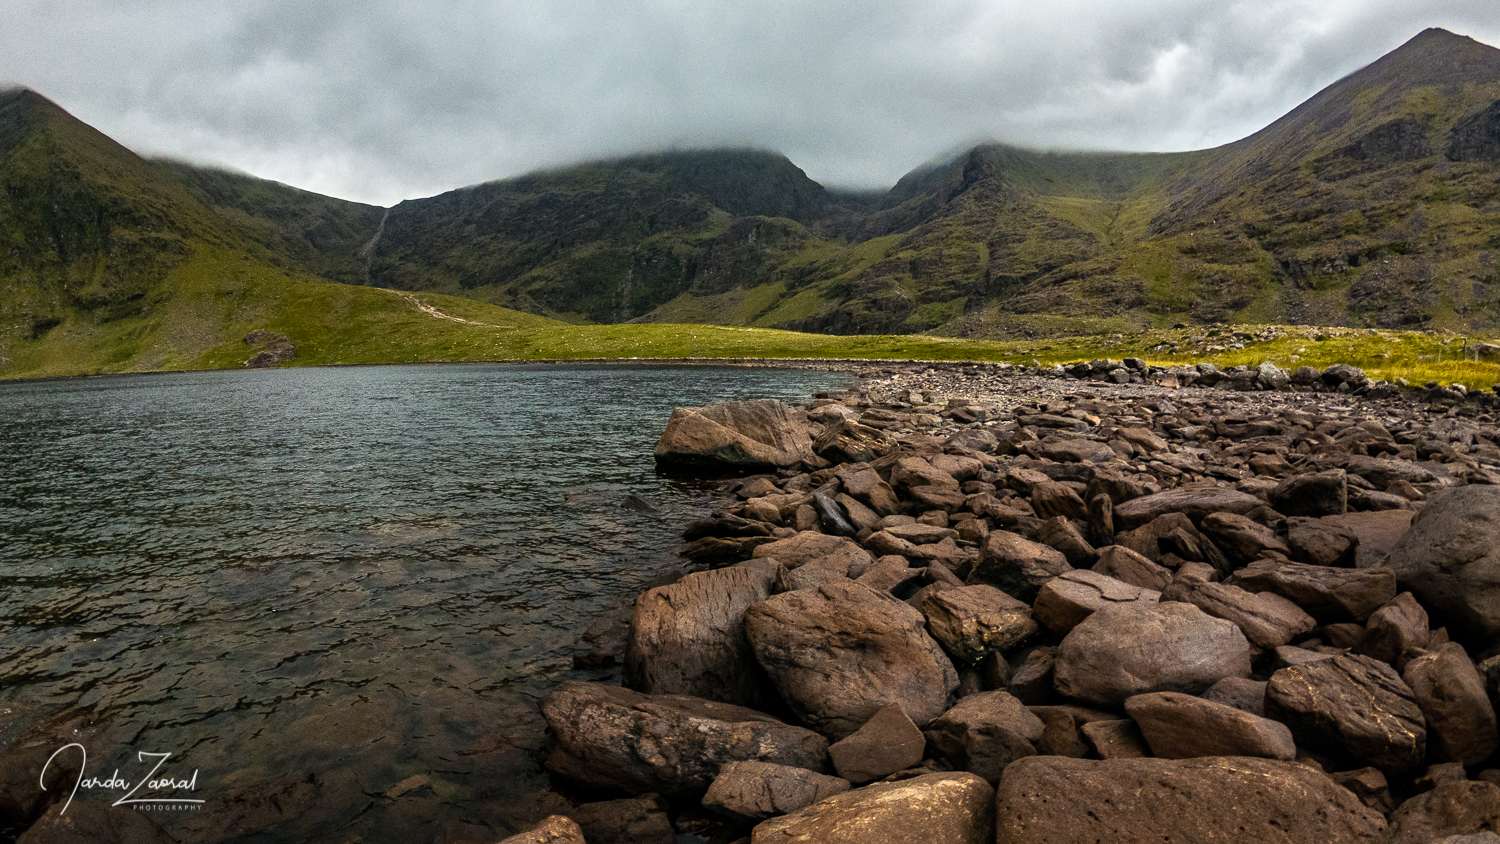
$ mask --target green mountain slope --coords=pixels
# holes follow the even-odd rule
[[[1121,333],[1185,323],[1278,323],[1493,330],[1500,321],[1500,51],[1442,30],[1427,30],[1387,56],[1333,84],[1258,134],[1216,149],[1171,154],[1045,153],[991,144],[913,171],[882,196],[827,191],[780,154],[751,150],[711,150],[634,156],[483,184],[381,210],[230,172],[140,158],[29,90],[0,93],[0,375],[27,359],[30,372],[46,372],[40,349],[87,371],[230,364],[249,355],[243,338],[255,330],[280,334],[309,355],[338,339],[319,360],[376,360],[379,339],[360,334],[381,325],[403,337],[387,350],[396,360],[413,353],[424,317],[410,293],[457,296],[489,305],[484,322],[541,331],[550,317],[576,323],[702,323],[822,332],[992,338]],[[348,329],[338,314],[366,313]]]
[[[641,315],[691,288],[696,280],[720,288],[758,284],[788,255],[817,237],[809,227],[839,213],[846,202],[831,195],[782,156],[749,150],[719,150],[651,155],[591,164],[466,188],[427,199],[403,202],[392,208],[372,255],[371,283],[400,289],[447,292],[579,321],[622,322]],[[755,242],[762,225],[735,225],[735,220],[764,219],[764,236]]]

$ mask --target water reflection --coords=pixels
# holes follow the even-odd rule
[[[540,779],[528,755],[542,735],[533,699],[570,670],[568,647],[597,612],[675,565],[667,550],[687,517],[711,505],[707,487],[655,476],[650,451],[672,406],[751,397],[807,398],[813,391],[846,386],[846,377],[823,373],[735,369],[446,366],[189,374],[0,385],[0,700],[16,714],[0,725],[5,743],[49,713],[93,706],[106,728],[91,746],[91,766],[127,768],[136,750],[167,751],[199,773],[203,812],[153,816],[182,840],[430,840],[447,825],[479,822],[500,831],[530,810]],[[658,516],[620,506],[625,495],[637,495],[664,511]]]

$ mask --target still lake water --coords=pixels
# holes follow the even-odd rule
[[[657,476],[651,452],[673,407],[748,398],[807,401],[814,391],[846,388],[852,379],[836,373],[742,368],[453,365],[199,373],[0,384],[0,747],[58,712],[92,711],[99,727],[86,738],[89,775],[118,772],[132,785],[148,771],[137,752],[174,754],[159,774],[196,775],[201,809],[151,815],[181,841],[437,841],[502,832],[545,808],[535,754],[544,733],[534,701],[560,679],[602,679],[607,674],[571,670],[571,645],[598,614],[681,564],[670,552],[684,524],[716,505],[715,486]],[[639,495],[665,511],[656,517],[619,506],[625,494]],[[77,800],[115,800],[124,790],[80,790]]]

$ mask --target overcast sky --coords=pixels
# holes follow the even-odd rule
[[[451,0],[441,3],[322,0],[0,0],[0,83],[32,87],[133,150],[228,166],[325,194],[384,205],[551,166],[640,150],[746,145],[778,150],[826,185],[884,188],[921,163],[987,139],[1037,147],[1172,151],[1217,146],[1251,134],[1321,89],[1434,25],[1500,45],[1496,0],[865,0],[859,3],[800,0]]]

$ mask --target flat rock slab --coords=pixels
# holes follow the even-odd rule
[[[850,581],[834,581],[817,587],[780,594],[750,608],[745,615],[746,630],[757,658],[785,700],[803,722],[836,739],[851,735],[885,705],[899,703],[916,724],[924,725],[947,710],[958,681],[956,669],[939,644],[927,633],[923,614],[893,596]]]
[[[1289,725],[1299,745],[1311,750],[1328,752],[1388,771],[1415,771],[1424,760],[1426,737],[1425,720],[1412,691],[1390,665],[1367,656],[1341,655],[1283,668],[1271,676],[1266,695],[1267,716]]]
[[[1038,631],[1038,626],[1032,617],[1032,608],[993,586],[978,584],[935,592],[923,604],[922,609],[927,618],[927,628],[934,638],[961,664],[974,664],[989,653],[1008,651]]]
[[[1381,563],[1393,547],[1410,529],[1415,513],[1410,510],[1387,510],[1375,512],[1356,512],[1338,516],[1324,517],[1324,521],[1347,529],[1359,539],[1359,546],[1356,550],[1356,567],[1368,568]]]
[[[1385,563],[1394,570],[1402,588],[1409,590],[1432,612],[1442,615],[1446,625],[1489,644],[1500,640],[1500,487],[1475,485],[1437,492],[1428,497],[1427,505],[1414,519],[1411,529],[1392,549]]]
[[[982,778],[968,773],[941,773],[924,775],[896,782],[875,784],[834,796],[794,813],[760,823],[752,832],[751,844],[933,844],[993,844],[994,791]]]
[[[1109,605],[1139,602],[1153,603],[1159,600],[1160,592],[1130,584],[1091,570],[1074,570],[1057,577],[1043,585],[1033,606],[1033,614],[1039,622],[1055,633],[1066,634],[1095,611]]]
[[[653,696],[605,684],[567,681],[545,697],[540,707],[551,731],[546,764],[556,775],[597,788],[620,788],[634,794],[701,794],[727,762],[744,760],[765,761],[822,771],[827,765],[827,739],[813,731],[791,725],[747,708],[676,695]]]
[[[1196,524],[1211,513],[1226,512],[1243,515],[1265,504],[1260,498],[1228,488],[1189,488],[1173,489],[1134,499],[1115,505],[1113,516],[1117,530],[1132,530],[1143,526],[1162,515],[1175,512],[1185,514]]]
[[[1164,600],[1189,602],[1209,615],[1230,621],[1239,627],[1251,643],[1260,648],[1267,649],[1287,644],[1294,638],[1315,628],[1316,621],[1291,601],[1271,592],[1256,594],[1226,583],[1217,583],[1180,574],[1162,594]]]
[[[775,578],[774,566],[760,565],[720,569],[690,574],[676,583],[648,590],[636,600],[625,652],[624,685],[649,694],[680,694],[751,707],[765,704],[765,683],[744,631],[743,616],[750,606],[768,598]]]
[[[830,797],[849,791],[852,785],[846,780],[803,769],[761,762],[743,761],[727,763],[710,786],[703,800],[705,807],[740,820],[757,821],[791,813]]]
[[[829,754],[839,776],[855,785],[862,785],[917,765],[923,758],[926,739],[898,704],[891,704],[881,709],[855,733],[830,746]]]
[[[1363,624],[1373,612],[1397,596],[1397,581],[1394,571],[1386,567],[1363,569],[1349,569],[1265,560],[1252,563],[1234,574],[1227,583],[1254,593],[1270,592],[1287,598],[1322,623],[1353,622]]]
[[[1178,759],[1214,756],[1251,756],[1289,761],[1295,758],[1296,749],[1291,732],[1285,725],[1227,705],[1175,692],[1159,692],[1134,696],[1125,701],[1125,711],[1136,722],[1153,755],[1161,758]]]
[[[684,467],[746,469],[794,466],[813,457],[813,446],[804,413],[774,400],[758,400],[675,409],[655,450],[655,459],[659,464]]]
[[[1058,650],[1054,674],[1055,689],[1062,694],[1110,707],[1118,706],[1133,695],[1157,691],[1177,691],[1189,694],[1200,693],[1224,677],[1244,677],[1250,674],[1250,646],[1243,633],[1231,622],[1211,617],[1193,605],[1182,603],[1133,603],[1105,607],[1092,614],[1066,635]]]
[[[1095,761],[1040,756],[1016,761],[1000,781],[996,801],[996,841],[1008,844],[1058,844],[1062,842],[1109,842],[1113,844],[1159,844],[1163,842],[1254,842],[1263,844],[1382,842],[1387,827],[1384,818],[1325,775],[1293,763],[1241,757],[1224,757],[1186,760],[1122,759]]]

